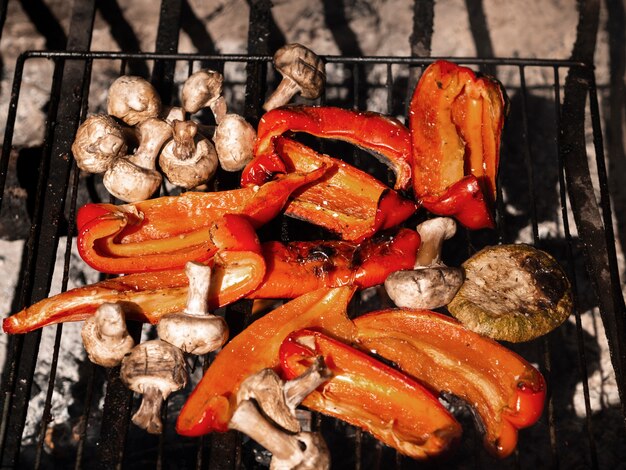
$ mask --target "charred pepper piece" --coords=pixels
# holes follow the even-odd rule
[[[197,436],[214,431],[225,432],[236,406],[236,397],[239,386],[249,375],[266,368],[275,368],[280,364],[278,355],[281,343],[292,331],[307,327],[318,327],[342,337],[351,337],[354,330],[353,324],[346,316],[347,305],[355,289],[353,286],[340,288],[325,288],[310,292],[287,303],[257,320],[226,344],[209,367],[180,412],[176,426],[178,433],[188,436]]]
[[[295,242],[285,245],[275,242],[268,242],[259,246],[257,238],[237,236],[227,250],[219,251],[207,263],[212,267],[212,282],[209,291],[208,308],[211,309],[228,304],[245,296],[252,298],[291,298],[319,287],[338,287],[344,285],[353,285],[364,288],[379,284],[392,272],[412,266],[420,241],[417,232],[407,229],[401,229],[396,232],[382,233],[358,245],[347,242]],[[10,334],[25,333],[47,325],[68,321],[80,321],[92,316],[103,302],[123,302],[128,318],[156,324],[163,315],[184,310],[188,294],[188,280],[183,268],[167,270],[132,274],[73,289],[43,300],[5,319],[3,323],[4,331]]]
[[[377,113],[344,109],[333,107],[317,107],[296,106],[275,109],[264,114],[258,125],[254,160],[246,166],[242,174],[241,186],[259,185],[272,179],[274,175],[287,172],[285,165],[275,148],[275,138],[287,132],[304,132],[323,138],[342,140],[368,151],[392,169],[396,176],[395,189],[408,189],[411,178],[411,147],[409,131],[402,123],[392,117]]]
[[[465,271],[465,280],[459,291],[447,307],[450,313],[468,328],[491,338],[512,342],[528,341],[548,333],[563,323],[572,312],[573,301],[570,283],[564,271],[555,259],[547,253],[525,244],[513,244],[488,247],[478,252],[462,265]]]
[[[319,154],[312,149],[296,141],[279,136],[275,142],[275,148],[289,173],[310,171],[321,166],[325,163],[333,168],[326,176],[312,184],[307,185],[295,191],[293,197],[285,209],[285,214],[323,227],[338,234],[343,240],[359,242],[378,231],[398,225],[408,218],[418,209],[414,202],[407,200],[367,173],[339,160]]]
[[[471,229],[494,227],[492,209],[496,194],[496,179],[499,161],[500,139],[504,118],[506,103],[501,86],[494,79],[478,76],[470,69],[445,61],[437,61],[426,69],[415,90],[410,105],[409,119],[413,156],[413,186],[415,195],[426,209],[439,215],[453,215],[462,224]]]
[[[472,332],[453,319],[428,310],[411,310],[389,309],[364,315],[354,320],[357,330],[356,340],[360,346],[372,351],[392,362],[403,371],[438,392],[452,394],[466,401],[478,415],[484,428],[484,444],[493,455],[503,458],[511,454],[516,447],[518,429],[533,425],[541,416],[546,394],[546,387],[542,375],[524,359],[494,341]]]
[[[281,372],[289,379],[301,374],[317,356],[322,356],[333,374],[332,378],[305,398],[303,405],[311,409],[348,422],[364,429],[386,444],[415,459],[423,459],[440,454],[449,448],[461,435],[461,426],[451,414],[442,406],[434,395],[416,381],[364,353],[318,331],[304,329],[293,333],[283,341],[280,350]]]
[[[344,285],[354,285],[361,289],[381,284],[392,271],[392,266],[404,266],[398,269],[407,269],[413,265],[413,261],[420,244],[420,238],[416,231],[408,229],[400,229],[392,232],[382,232],[359,244],[337,241],[299,242],[283,243],[272,241],[262,244],[263,255],[266,262],[266,275],[262,284],[253,292],[249,294],[248,298],[293,298],[322,287],[336,287]]]
[[[319,178],[329,169],[325,165],[306,174],[292,173],[262,186],[211,193],[187,192],[179,196],[169,196],[136,203],[117,206],[109,204],[88,204],[80,209],[77,217],[78,237],[77,241],[79,253],[85,262],[95,269],[108,273],[132,273],[182,267],[188,261],[201,261],[209,259],[219,248],[224,248],[219,235],[211,233],[210,226],[227,214],[238,214],[256,228],[274,218],[283,208],[292,192],[303,185]],[[232,220],[225,225],[240,223]],[[234,228],[235,234],[241,228]],[[244,233],[249,232],[241,227]]]

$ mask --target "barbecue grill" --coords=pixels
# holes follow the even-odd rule
[[[549,397],[544,415],[537,425],[521,432],[517,453],[500,463],[486,454],[467,407],[452,400],[452,407],[465,427],[461,447],[445,461],[418,463],[399,455],[353,427],[313,413],[310,426],[320,429],[330,445],[335,468],[503,468],[556,467],[601,468],[608,463],[616,464],[625,440],[626,358],[625,310],[617,266],[594,68],[583,61],[504,59],[447,59],[498,74],[512,100],[504,135],[497,216],[498,228],[495,232],[462,233],[454,250],[447,255],[455,264],[488,243],[524,241],[550,252],[564,265],[574,286],[576,305],[572,321],[544,338],[516,348],[524,357],[538,364],[548,383]],[[21,55],[16,65],[0,163],[0,205],[9,199],[6,183],[11,174],[10,158],[21,91],[31,61],[46,60],[54,64],[47,123],[34,198],[34,209],[14,311],[48,296],[53,276],[62,277],[62,289],[67,289],[71,268],[71,247],[77,206],[86,202],[107,200],[99,179],[79,174],[69,151],[77,126],[99,106],[90,91],[100,69],[112,66],[120,76],[142,63],[165,103],[176,104],[178,86],[192,71],[207,67],[225,72],[225,92],[230,108],[256,124],[261,114],[260,104],[276,82],[268,49],[269,6],[262,2],[251,2],[249,55],[205,55],[176,53],[181,2],[163,1],[156,53],[88,52],[95,4],[86,0],[74,8],[67,51],[30,51]],[[86,362],[80,365],[81,381],[76,385],[83,409],[73,411],[74,421],[66,436],[49,426],[59,353],[63,349],[64,325],[54,326],[54,351],[40,351],[41,331],[10,338],[0,397],[0,457],[3,468],[117,468],[265,468],[269,459],[262,449],[235,432],[192,439],[175,435],[172,424],[188,390],[169,399],[164,422],[166,430],[161,437],[150,436],[130,424],[130,415],[139,403],[120,381],[118,369],[105,370]],[[327,56],[328,86],[319,103],[364,109],[365,105],[396,116],[406,116],[406,104],[416,77],[435,58]],[[620,399],[611,409],[593,410],[589,377],[599,364],[584,325],[592,319],[601,341],[605,330]],[[47,376],[47,392],[36,437],[22,443],[35,373]],[[243,300],[223,311],[234,334],[251,320],[251,304]],[[293,240],[303,232],[298,223],[280,219],[268,229],[274,237]],[[237,177],[219,172],[213,189],[227,189],[237,185]],[[583,416],[578,416],[572,399],[578,382],[582,383]],[[355,316],[367,309],[373,293],[366,291],[352,309]],[[39,356],[51,353],[51,368],[42,372],[38,367]],[[153,334],[150,328],[131,323],[130,328],[134,336]],[[192,365],[196,379],[211,360],[209,356]],[[349,150],[344,156],[362,167],[365,163],[358,151]],[[367,168],[383,179],[390,177],[380,167]],[[54,263],[60,253],[65,259],[61,273]],[[589,123],[592,136],[585,136],[585,122]]]

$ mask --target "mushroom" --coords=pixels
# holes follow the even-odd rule
[[[88,318],[84,323],[81,333],[82,338],[85,349],[89,358],[94,363],[106,367],[113,367],[119,365],[125,355],[131,351],[134,346],[134,340],[128,333],[125,322],[125,316],[121,304],[117,303],[103,303],[97,310],[95,315]]]
[[[112,117],[102,114],[97,114],[89,116],[79,127],[73,143],[71,149],[77,164],[78,168],[90,173],[102,173],[106,171],[115,158],[125,155],[127,151],[127,146],[123,129]]]
[[[139,146],[134,154],[116,159],[104,174],[103,182],[108,191],[114,196],[126,202],[135,202],[147,199],[157,190],[162,181],[162,177],[155,167],[157,157],[163,145],[172,135],[172,129],[170,125],[158,118],[149,118],[138,125],[139,139]]]
[[[252,126],[240,115],[228,113],[223,117],[216,129],[213,139],[220,165],[224,170],[232,172],[242,170],[253,158],[253,153],[256,136],[256,132]]]
[[[240,386],[237,396],[237,406],[229,423],[229,428],[245,433],[272,453],[271,469],[330,469],[330,455],[325,442],[319,433],[302,432],[295,416],[295,407],[310,393],[329,378],[330,374],[322,359],[318,358],[305,374],[291,381],[283,382],[272,369],[265,369],[247,378]],[[288,428],[283,428],[280,422],[288,423]]]
[[[120,119],[130,126],[136,125],[144,121],[149,118],[158,116],[161,110],[161,100],[156,90],[149,82],[142,78],[137,76],[121,76],[113,82],[108,91],[107,106],[107,113]]]
[[[529,341],[548,333],[563,323],[572,314],[573,298],[570,283],[564,270],[552,256],[545,252],[526,244],[508,244],[488,247],[484,248],[463,263],[465,282],[447,307],[450,313],[467,328],[482,335],[503,341],[514,342]]]
[[[456,224],[453,219],[446,217],[438,217],[421,223],[416,228],[422,240],[418,251],[415,265],[413,270],[404,270],[395,272],[388,276],[384,283],[387,293],[398,307],[418,309],[435,309],[448,304],[462,285],[464,276],[462,268],[449,267],[441,262],[441,254],[443,242],[453,236],[456,231]]]
[[[286,45],[276,51],[273,59],[275,68],[280,72],[283,78],[274,92],[264,103],[263,108],[268,111],[287,104],[298,91],[304,98],[315,99],[319,97],[325,85],[326,78],[324,61],[311,50],[299,44],[295,43]]]
[[[152,434],[158,434],[162,432],[161,410],[163,402],[172,392],[179,390],[187,384],[187,371],[182,351],[174,346],[159,339],[139,343],[123,360],[120,373],[121,380],[133,391],[143,395],[139,409],[132,417],[133,423]]]
[[[173,139],[166,144],[159,156],[159,166],[167,178],[172,184],[188,189],[194,188],[207,182],[214,176],[218,165],[218,159],[215,148],[207,138],[198,138],[198,125],[193,121],[174,120],[172,125],[173,131]]]
[[[209,107],[214,115],[215,121],[218,124],[226,113],[227,108],[225,100],[222,95],[223,77],[221,73],[211,70],[200,70],[190,75],[183,85],[181,92],[181,101],[185,112],[192,114],[199,112],[202,108]]]
[[[183,312],[168,314],[162,317],[157,326],[157,331],[160,338],[187,353],[199,355],[214,351],[223,345],[228,338],[229,332],[227,324],[223,318],[209,313],[207,306],[211,275],[211,267],[195,262],[186,262],[185,271],[189,280],[189,286],[187,304]]]

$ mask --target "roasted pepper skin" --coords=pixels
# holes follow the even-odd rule
[[[271,110],[263,115],[258,126],[254,160],[242,171],[241,186],[259,185],[272,179],[275,174],[287,172],[285,165],[275,148],[275,138],[287,132],[304,132],[323,138],[342,140],[369,151],[391,168],[397,177],[394,189],[409,189],[411,177],[411,144],[408,129],[396,119],[379,113],[351,110],[333,107],[290,106]]]
[[[521,357],[492,340],[472,332],[450,317],[426,310],[388,309],[367,314],[354,320],[357,330],[356,340],[360,347],[374,351],[382,357],[393,362],[400,369],[439,393],[443,392],[450,393],[466,401],[479,416],[484,426],[484,444],[491,454],[502,459],[512,453],[517,443],[518,429],[533,425],[542,415],[546,394],[546,386],[542,374]]]
[[[198,436],[214,431],[224,432],[228,430],[228,423],[234,410],[236,392],[242,381],[251,374],[265,368],[276,368],[279,364],[279,351],[281,343],[292,331],[307,327],[318,327],[342,337],[351,337],[354,329],[352,322],[346,316],[346,309],[355,287],[342,287],[340,288],[325,288],[310,292],[287,303],[257,320],[226,344],[213,361],[181,410],[176,425],[177,433],[188,436]]]
[[[212,266],[215,280],[211,286],[209,306],[213,308],[226,305],[240,298],[292,298],[321,287],[337,287],[348,285],[365,288],[382,283],[390,273],[413,264],[420,242],[418,233],[408,228],[381,233],[359,245],[347,242],[294,242],[284,245],[278,242],[267,242],[259,245],[256,236],[245,237],[235,233],[230,244],[224,236],[226,248],[206,262]],[[25,333],[54,323],[83,320],[94,314],[103,302],[124,302],[129,312],[129,316],[137,320],[155,323],[165,314],[183,310],[187,299],[188,281],[182,268],[132,274],[73,289],[43,300],[5,319],[3,325],[5,332],[12,334]]]
[[[303,144],[284,137],[276,137],[275,142],[275,149],[285,166],[287,173],[310,171],[325,164],[333,167],[324,177],[295,191],[285,210],[285,214],[323,227],[337,234],[344,240],[359,242],[379,231],[398,225],[411,216],[418,208],[416,203],[404,198],[372,176],[342,161],[320,154]]]
[[[253,228],[257,228],[275,217],[283,208],[292,192],[303,185],[320,178],[330,169],[323,165],[306,174],[298,172],[283,176],[262,186],[210,193],[187,192],[179,196],[170,196],[117,206],[109,204],[88,204],[80,209],[77,218],[78,235],[77,242],[79,253],[86,263],[100,272],[119,274],[152,271],[182,267],[188,261],[204,261],[211,258],[217,250],[223,248],[219,233],[212,233],[210,227],[225,214],[237,214],[250,223]]]
[[[334,376],[305,398],[303,405],[311,409],[348,422],[369,432],[382,442],[415,459],[423,459],[437,455],[449,449],[462,433],[460,424],[439,402],[437,397],[413,379],[358,350],[318,331],[304,329],[293,333],[283,341],[280,350],[281,372],[287,380],[301,375],[317,356],[322,356]]]
[[[2,326],[6,333],[13,334],[26,333],[45,326],[62,322],[84,320],[95,313],[101,304],[107,302],[121,302],[128,317],[135,320],[156,324],[163,315],[184,310],[188,294],[188,280],[183,268],[140,273],[108,279],[94,284],[73,289],[42,300],[5,319]],[[263,281],[265,274],[265,263],[259,241],[254,230],[247,221],[239,216],[226,214],[222,218],[231,229],[237,228],[237,231],[221,235],[222,248],[215,253],[213,257],[205,262],[212,267],[212,280],[209,293],[208,307],[212,309],[234,302],[255,289]]]
[[[499,162],[500,141],[506,106],[506,100],[501,87],[495,80],[478,76],[470,69],[445,61],[437,61],[426,69],[415,90],[410,105],[409,120],[413,157],[413,185],[415,196],[427,210],[440,215],[452,214],[464,225],[471,229],[494,228],[493,207],[496,195],[496,180]],[[468,182],[462,183],[463,191],[452,187],[470,175],[476,178],[482,197],[477,196],[477,188],[467,192]],[[458,210],[451,210],[452,200],[459,206]],[[471,199],[470,203],[463,202],[464,197]]]

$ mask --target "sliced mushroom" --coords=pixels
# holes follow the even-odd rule
[[[300,426],[295,417],[295,407],[313,390],[330,378],[330,373],[320,357],[303,376],[284,383],[272,369],[265,369],[251,376],[242,383],[237,395],[237,406],[229,423],[229,427],[243,432],[263,446],[273,454],[270,469],[330,469],[330,453],[320,433],[301,432]],[[287,423],[288,427],[282,427],[282,422]]]
[[[183,85],[181,93],[181,100],[184,110],[190,114],[194,114],[207,107],[212,111],[217,125],[226,113],[227,109],[226,102],[222,95],[223,77],[221,73],[211,70],[201,70],[194,73],[187,79]]]
[[[118,303],[104,303],[97,310],[95,315],[88,318],[84,324],[81,333],[84,346],[89,358],[94,363],[106,367],[112,367],[119,365],[125,355],[131,351],[134,346],[134,341],[128,332],[125,322],[125,316],[122,306]]]
[[[208,182],[215,174],[218,164],[218,159],[215,148],[208,139],[199,137],[197,133],[198,128],[196,123],[192,121],[186,121],[174,120],[172,125],[173,131],[173,139],[166,144],[159,156],[159,166],[169,181],[173,184],[187,189],[191,189]]]
[[[453,219],[446,217],[439,217],[422,222],[416,229],[422,238],[415,265],[413,270],[404,270],[395,272],[388,276],[384,285],[389,296],[398,307],[420,309],[435,309],[446,305],[453,299],[463,282],[463,269],[454,267],[449,267],[441,262],[441,254],[443,242],[453,236],[456,231],[456,224]]]
[[[138,127],[140,141],[139,146],[133,155],[116,159],[104,175],[103,182],[108,191],[114,196],[126,202],[135,202],[147,199],[157,190],[162,181],[162,176],[156,169],[156,160],[163,145],[172,136],[172,128],[163,120],[156,118],[149,118],[141,123]]]
[[[217,126],[213,140],[215,145],[220,165],[224,170],[232,172],[242,170],[253,158],[253,153],[256,136],[256,132],[252,126],[243,117],[236,114],[226,114]]]
[[[140,343],[123,359],[120,374],[122,381],[133,391],[143,395],[141,405],[132,418],[133,423],[152,434],[160,434],[162,430],[161,410],[164,400],[173,392],[179,390],[187,384],[187,371],[182,351],[174,346],[164,341],[158,339]]]
[[[267,111],[287,104],[295,94],[300,93],[304,98],[315,99],[319,97],[325,85],[326,78],[324,61],[311,50],[299,44],[288,44],[277,50],[274,56],[274,66],[284,77],[274,92],[268,99],[262,107]]]
[[[490,246],[480,251],[463,263],[465,274],[465,282],[448,307],[449,312],[469,329],[486,336],[499,340],[514,342],[528,341],[548,333],[565,321],[572,312],[573,303],[570,283],[564,271],[555,259],[547,253],[525,244]]]
[[[161,100],[156,90],[149,82],[142,78],[137,76],[125,76],[120,77],[113,82],[108,91],[107,104],[107,113],[120,119],[130,126],[136,125],[144,121],[149,118],[159,116],[161,109]]]
[[[189,285],[187,305],[183,312],[170,314],[163,316],[157,326],[158,335],[163,340],[190,354],[202,355],[215,350],[222,346],[228,338],[229,332],[227,324],[222,317],[210,314],[207,306],[211,275],[211,267],[189,261],[184,267],[189,280]]]
[[[107,170],[115,158],[126,155],[127,149],[127,145],[125,141],[125,134],[122,128],[112,117],[102,114],[96,114],[89,117],[79,126],[71,149],[78,167],[82,170],[91,173],[102,173]]]

